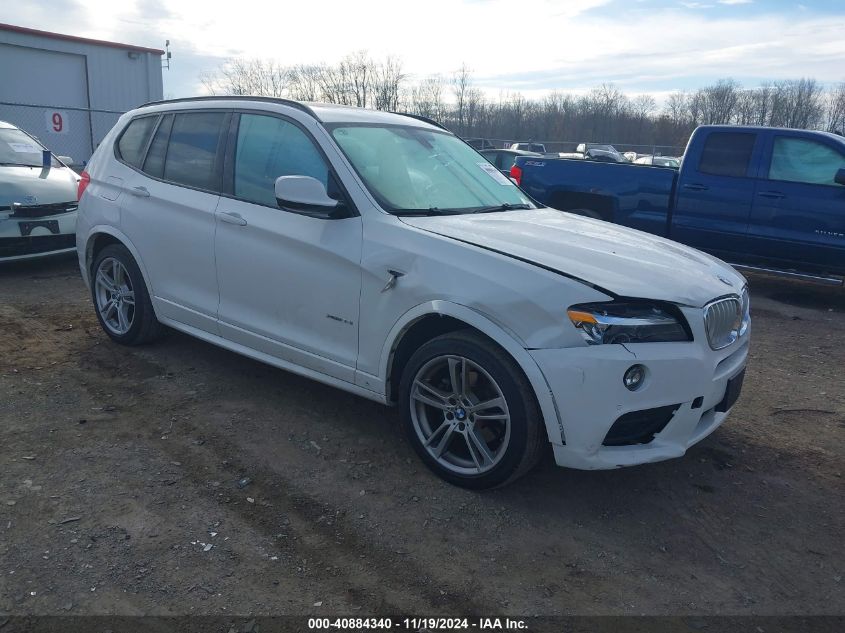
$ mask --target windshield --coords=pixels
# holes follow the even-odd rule
[[[535,208],[529,198],[504,175],[482,156],[457,138],[449,134],[415,127],[339,124],[329,128],[333,137],[373,195],[384,209],[395,214],[422,212],[436,214],[507,210],[513,208]]]
[[[42,167],[42,152],[44,148],[36,141],[24,132],[15,128],[0,128],[0,165],[14,165],[38,167]],[[51,158],[52,166],[56,167],[60,165],[56,159]]]

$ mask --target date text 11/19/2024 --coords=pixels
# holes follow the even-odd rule
[[[521,619],[491,617],[471,618],[417,617],[411,617],[398,619],[374,618],[308,618],[308,630],[348,630],[355,631],[372,629],[377,630],[390,630],[394,629],[415,631],[462,630],[479,630],[498,631],[517,630],[526,631],[528,627],[526,622]]]

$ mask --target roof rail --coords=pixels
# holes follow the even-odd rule
[[[421,115],[413,114],[405,112],[399,112],[391,111],[390,113],[409,117],[429,124],[439,128],[443,130],[451,132],[450,130],[443,125],[429,117]]]
[[[312,109],[303,103],[288,99],[274,97],[245,95],[236,95],[210,96],[198,96],[155,101],[145,103],[138,107],[142,107],[174,103],[210,101],[259,101],[275,103],[296,108],[306,113],[317,120],[318,118]]]

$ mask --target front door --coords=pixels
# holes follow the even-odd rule
[[[293,121],[276,115],[240,114],[235,119],[234,147],[230,151],[230,195],[223,195],[218,206],[215,251],[220,298],[219,327],[224,337],[280,359],[353,383],[358,344],[358,325],[361,272],[362,223],[360,216],[332,219],[313,217],[279,207],[274,194],[275,179],[284,175],[305,175],[319,179],[332,195],[338,195],[332,171],[310,135]]]

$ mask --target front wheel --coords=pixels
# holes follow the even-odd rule
[[[425,344],[411,357],[404,370],[400,388],[400,404],[408,436],[415,449],[427,466],[445,480],[462,487],[481,489],[504,485],[528,472],[538,461],[545,441],[543,420],[532,389],[519,367],[507,353],[488,339],[474,332],[460,331],[439,336]]]

